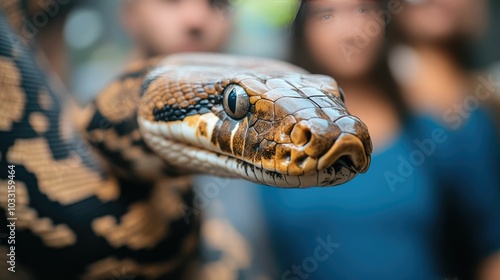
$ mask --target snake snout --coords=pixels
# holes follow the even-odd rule
[[[287,170],[289,175],[301,175],[314,173],[328,168],[336,164],[338,164],[355,172],[364,172],[368,169],[370,162],[371,144],[366,127],[357,118],[350,116],[346,116],[334,121],[318,118],[314,118],[299,121],[293,128],[290,135],[290,139],[294,147],[291,151],[291,156]]]
[[[321,170],[325,169],[337,163],[349,169],[353,169],[357,172],[364,172],[368,168],[370,159],[369,160],[369,155],[367,155],[360,139],[352,134],[345,133],[341,135],[324,155],[319,159],[318,164],[318,169]]]

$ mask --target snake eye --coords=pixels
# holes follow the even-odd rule
[[[343,90],[339,87],[338,86],[338,90],[342,101],[345,103],[345,96]]]
[[[245,90],[241,86],[234,84],[232,84],[227,86],[224,90],[223,95],[223,105],[225,112],[232,118],[238,120],[244,118],[248,114],[250,107],[250,102],[249,97]]]

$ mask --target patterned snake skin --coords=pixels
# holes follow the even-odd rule
[[[15,165],[16,216],[16,273],[7,272],[4,258],[11,248],[0,243],[1,279],[128,279],[115,277],[124,269],[136,279],[219,279],[199,276],[198,251],[200,236],[200,216],[186,214],[185,209],[193,209],[194,192],[190,185],[190,174],[204,173],[227,177],[236,177],[263,184],[280,187],[332,186],[347,182],[360,172],[365,172],[369,166],[372,147],[366,127],[359,119],[348,114],[343,103],[343,95],[331,78],[307,73],[303,70],[282,62],[209,54],[186,54],[132,64],[89,105],[81,110],[67,105],[65,96],[61,94],[37,59],[36,50],[20,34],[27,1],[2,1],[0,8],[0,218],[5,223],[8,216],[8,165]],[[228,227],[222,223],[211,223],[214,229]]]

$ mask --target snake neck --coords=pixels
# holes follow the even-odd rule
[[[154,58],[149,60],[131,63],[121,75],[99,93],[94,101],[86,106],[77,121],[79,129],[88,141],[111,166],[114,172],[121,177],[131,180],[148,181],[155,181],[165,176],[170,177],[177,177],[181,175],[150,149],[144,142],[137,121],[137,109],[140,102],[140,95],[142,83],[148,72],[158,64],[159,59]]]

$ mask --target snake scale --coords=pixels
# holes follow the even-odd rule
[[[181,54],[132,64],[85,108],[76,109],[66,104],[67,99],[38,58],[36,47],[19,34],[27,8],[26,1],[11,0],[0,3],[0,217],[7,224],[9,167],[15,165],[16,215],[15,274],[9,272],[6,279],[53,279],[111,279],[123,267],[136,279],[183,279],[191,276],[196,269],[200,234],[200,218],[194,215],[187,221],[181,209],[193,207],[194,192],[190,184],[190,175],[199,173],[228,177],[235,177],[262,184],[288,188],[339,185],[368,169],[372,147],[366,125],[346,111],[343,94],[332,78],[308,73],[292,65],[274,60],[210,54]],[[10,247],[3,241],[0,247],[2,257],[9,253]]]

